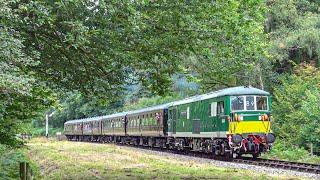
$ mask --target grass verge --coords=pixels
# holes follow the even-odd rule
[[[101,144],[77,142],[55,141],[37,138],[28,143],[29,149],[28,153],[31,159],[38,164],[40,174],[43,179],[270,179],[273,177],[251,171],[236,169],[214,167],[211,163],[202,163],[191,160],[183,160],[174,157],[160,156],[129,148],[116,146],[111,144]]]

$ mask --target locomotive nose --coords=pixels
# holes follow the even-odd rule
[[[265,136],[267,137],[267,142],[270,143],[274,143],[275,142],[275,138],[276,138],[274,134],[273,133],[269,133]]]

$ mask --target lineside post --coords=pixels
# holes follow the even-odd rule
[[[26,174],[27,171],[26,162],[20,162],[20,179],[22,180],[26,180],[27,179]]]
[[[50,115],[46,114],[46,136],[48,139],[48,116]]]

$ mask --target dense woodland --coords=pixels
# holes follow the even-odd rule
[[[67,1],[9,0],[0,0],[0,122],[0,144],[16,146],[22,143],[15,138],[15,134],[32,131],[43,126],[45,114],[55,112],[50,121],[52,127],[61,128],[66,120],[89,117],[166,102],[227,87],[242,85],[249,85],[269,91],[273,94],[273,128],[284,147],[308,147],[309,142],[319,149],[320,145],[320,83],[320,1],[315,0],[258,0],[174,1],[89,1],[71,0]]]

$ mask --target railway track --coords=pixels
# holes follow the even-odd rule
[[[262,166],[268,167],[285,169],[290,170],[295,170],[295,171],[311,173],[320,174],[320,165],[314,164],[303,163],[297,162],[287,161],[279,160],[265,159],[259,158],[254,160],[252,159],[246,158],[242,158],[240,159],[231,159],[232,162],[248,164]]]
[[[119,143],[115,143],[116,145],[143,149],[161,152],[164,152],[178,154],[188,156],[203,158],[211,159],[221,161],[239,163],[253,165],[266,167],[277,168],[296,171],[316,174],[320,174],[320,165],[316,164],[303,163],[297,162],[278,160],[269,159],[265,159],[261,158],[253,159],[249,157],[232,158],[228,158],[219,156],[214,156],[211,154],[207,154],[202,152],[184,151],[178,151],[170,149],[168,149],[160,147],[152,147],[140,145],[124,144]]]
[[[316,174],[320,174],[320,165],[316,164],[303,163],[299,162],[287,161],[280,160],[266,159],[261,158],[253,159],[249,157],[233,158],[229,158],[217,156],[213,156],[210,154],[208,154],[200,152],[195,152],[177,151],[169,149],[162,148],[156,147],[141,146],[133,145],[129,145],[117,144],[117,145],[137,148],[141,148],[155,151],[166,152],[177,154],[185,155],[188,156],[204,158],[222,161],[238,163],[253,165],[267,167],[275,168],[279,168],[287,170],[291,170],[301,172],[311,173]]]

